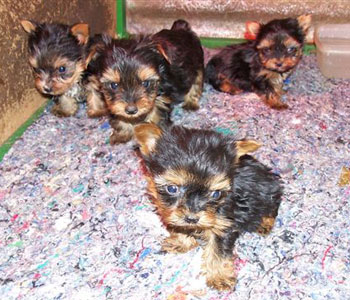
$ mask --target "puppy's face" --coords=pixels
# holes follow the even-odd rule
[[[298,63],[302,55],[302,45],[296,40],[292,37],[286,34],[272,34],[261,40],[257,47],[260,61],[264,68],[276,72],[283,73],[295,67]]]
[[[39,92],[49,95],[61,95],[68,91],[75,83],[78,83],[84,70],[84,65],[81,60],[77,61],[71,61],[68,57],[60,56],[57,52],[53,55],[48,55],[43,58],[39,58],[39,59],[34,56],[30,57],[30,63],[32,67],[33,71],[33,75],[35,80],[35,85]]]
[[[73,85],[79,81],[85,68],[83,53],[83,47],[86,43],[88,39],[88,26],[85,24],[78,24],[71,27],[60,24],[38,24],[28,21],[22,21],[22,26],[29,35],[28,45],[29,47],[29,63],[32,68],[36,87],[41,93],[49,95],[61,95],[70,89]]]
[[[166,224],[178,227],[197,229],[206,229],[218,226],[224,226],[229,222],[223,218],[219,218],[216,213],[218,207],[224,204],[230,193],[231,187],[231,183],[228,174],[224,172],[216,174],[205,174],[205,172],[196,172],[186,167],[182,168],[178,168],[165,170],[162,174],[159,174],[154,177],[154,181],[159,198],[164,208],[162,215],[163,220]]]
[[[257,35],[256,48],[258,52],[259,59],[263,67],[268,70],[280,73],[283,73],[290,70],[296,66],[301,59],[305,36],[310,26],[311,20],[311,16],[301,16],[296,19],[290,19],[274,20],[264,25],[259,26]],[[257,26],[255,22],[255,31]]]
[[[217,212],[230,198],[234,168],[235,163],[240,156],[256,150],[260,145],[253,141],[232,141],[213,131],[198,130],[175,126],[163,131],[151,123],[135,126],[135,135],[148,168],[152,176],[151,192],[155,197],[155,202],[165,224],[173,226],[196,230],[214,229],[221,230],[231,225],[231,221]]]
[[[119,57],[115,60],[112,60],[112,64],[105,68],[100,79],[102,92],[104,96],[107,106],[111,114],[127,121],[137,120],[146,117],[154,108],[158,90],[159,77],[155,69],[151,66],[142,63],[127,56]]]

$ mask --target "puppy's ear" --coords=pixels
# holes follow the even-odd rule
[[[31,33],[36,30],[37,24],[35,22],[27,20],[22,20],[21,23],[22,26],[25,31],[26,32],[30,34]]]
[[[246,22],[246,31],[244,35],[245,38],[249,40],[253,40],[256,39],[257,34],[258,34],[261,27],[261,24],[257,22],[253,21],[250,21]]]
[[[297,16],[297,20],[299,25],[302,29],[304,33],[305,35],[309,29],[311,25],[311,21],[312,19],[311,15],[302,15],[298,17]]]
[[[92,42],[92,45],[87,47],[85,61],[85,66],[87,67],[92,60],[96,60],[106,46],[104,39],[100,38],[98,39],[100,40]]]
[[[242,141],[237,141],[235,142],[236,152],[236,161],[238,161],[240,157],[249,153],[255,152],[257,150],[261,147],[261,144],[253,140],[240,140]]]
[[[144,123],[146,124],[142,124],[135,126],[134,131],[135,136],[136,140],[140,146],[141,153],[146,156],[148,156],[150,152],[154,151],[158,140],[162,135],[162,130],[157,126],[153,124],[149,123]]]
[[[80,23],[73,25],[71,28],[71,33],[76,37],[80,44],[84,45],[88,42],[89,36],[89,25],[84,23]]]
[[[166,59],[169,64],[171,64],[170,60],[167,54],[166,53],[165,49],[164,48],[161,44],[157,44],[157,48],[159,53]]]

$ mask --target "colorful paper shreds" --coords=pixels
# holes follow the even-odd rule
[[[204,278],[200,273],[202,249],[198,248],[184,254],[165,254],[160,251],[161,242],[167,233],[148,198],[141,160],[134,149],[134,142],[112,147],[108,142],[111,129],[106,119],[88,119],[83,106],[76,117],[62,119],[45,112],[14,145],[0,165],[0,298],[9,300],[20,299],[121,299],[125,300],[202,299],[256,299],[263,300],[286,299],[350,299],[350,187],[346,178],[350,163],[350,81],[327,79],[319,73],[314,55],[305,58],[291,78],[285,98],[291,109],[284,111],[275,111],[268,108],[253,93],[233,96],[215,91],[207,84],[198,112],[187,112],[178,106],[172,115],[175,123],[200,128],[211,128],[224,134],[239,138],[252,138],[264,144],[255,154],[258,159],[272,167],[273,171],[281,175],[285,184],[285,193],[275,227],[270,235],[264,238],[256,234],[246,234],[240,237],[234,250],[236,268],[238,276],[235,290],[221,293],[206,287]]]

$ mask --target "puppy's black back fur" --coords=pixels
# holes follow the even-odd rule
[[[272,173],[270,169],[249,155],[246,155],[241,157],[239,162],[235,168],[232,195],[232,207],[228,209],[227,213],[231,212],[235,223],[240,231],[247,231],[252,232],[257,230],[261,223],[262,217],[267,216],[275,217],[280,204],[283,191],[280,179],[278,175]]]
[[[220,73],[232,81],[236,83],[238,87],[245,91],[253,91],[253,87],[251,83],[251,78],[260,71],[260,67],[251,67],[253,60],[257,60],[254,42],[248,42],[243,44],[227,46],[221,50],[220,55],[214,56],[208,63],[206,67],[206,74],[205,72],[206,81],[212,85],[215,89],[220,90],[222,79],[217,75]]]
[[[35,55],[39,58],[48,58],[45,56],[49,55],[52,56],[56,55],[63,56],[67,58],[71,61],[76,61],[82,59],[84,54],[83,47],[79,43],[75,36],[71,33],[70,26],[64,24],[52,23],[53,24],[45,23],[37,24],[37,25],[34,31],[29,34],[28,43],[29,51],[31,55]]]
[[[193,129],[189,129],[181,126],[172,126],[164,128],[164,134],[157,141],[155,152],[151,152],[149,156],[144,157],[146,163],[152,174],[162,174],[165,170],[181,168],[196,174],[200,178],[204,179],[210,176],[220,173],[227,173],[233,175],[233,164],[236,152],[231,140],[214,131]]]
[[[162,47],[168,58],[169,68],[164,74],[165,80],[162,81],[161,88],[163,92],[173,98],[176,102],[180,102],[183,100],[183,96],[188,92],[198,75],[198,72],[204,70],[204,56],[200,41],[196,34],[191,29],[189,24],[183,20],[176,20],[170,30],[164,29],[152,36],[152,40],[157,43]]]

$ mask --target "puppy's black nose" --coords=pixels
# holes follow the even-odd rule
[[[137,113],[138,111],[137,107],[133,105],[128,105],[125,109],[126,113],[130,115],[133,115]]]
[[[50,87],[44,86],[43,89],[45,93],[51,93],[52,92],[52,88]]]
[[[186,216],[184,220],[186,220],[184,221],[190,224],[194,224],[198,223],[199,219],[195,217],[192,217]]]

